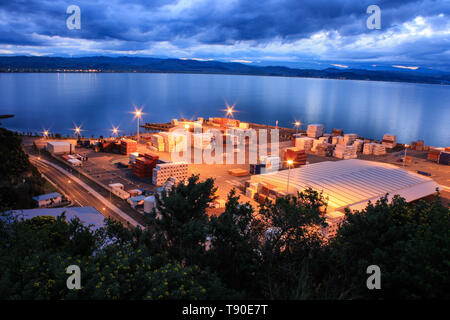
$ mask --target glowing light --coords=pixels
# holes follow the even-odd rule
[[[137,118],[137,141],[139,144],[140,134],[139,129],[140,125],[140,121],[141,117],[144,113],[142,112],[143,108],[142,106],[139,110],[135,105],[134,109],[135,109],[133,113],[134,113],[134,118]]]
[[[116,127],[114,125],[112,131],[113,135],[116,134],[118,134],[119,130],[119,127]]]
[[[189,124],[186,124],[184,125],[185,129],[189,129]]]
[[[287,160],[287,162],[289,166],[293,165],[293,160]]]
[[[233,113],[237,111],[233,108],[235,108],[235,104],[234,103],[231,107],[227,102],[226,105],[226,109],[222,111],[225,111],[226,113],[227,118],[228,116],[233,117]]]
[[[298,121],[296,121],[295,124],[296,127],[299,127],[300,126],[300,122]]]
[[[76,132],[74,133],[80,134],[81,130],[81,126],[78,126],[76,124],[74,129],[72,129]]]
[[[144,109],[142,108],[138,109],[137,107],[134,107],[135,109],[133,113],[134,114],[136,118],[141,118],[143,114],[142,110]]]

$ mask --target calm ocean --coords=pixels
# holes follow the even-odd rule
[[[82,126],[84,136],[99,135],[109,136],[113,126],[119,126],[122,134],[136,132],[136,121],[131,113],[134,105],[144,107],[145,114],[141,122],[168,122],[173,118],[187,118],[224,116],[225,103],[236,104],[235,117],[243,121],[275,125],[277,119],[280,126],[293,127],[293,121],[298,120],[305,124],[324,123],[326,132],[338,127],[349,133],[356,133],[364,137],[380,139],[384,133],[396,134],[399,142],[407,143],[422,138],[426,144],[437,146],[450,146],[450,86],[421,84],[318,79],[223,75],[118,73],[37,74],[18,73],[14,74],[0,74],[0,114],[15,114],[14,118],[2,120],[2,125],[8,128],[23,131],[41,132],[43,128],[66,135],[73,133],[74,124]]]

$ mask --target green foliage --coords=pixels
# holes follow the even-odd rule
[[[35,206],[32,200],[33,196],[44,193],[44,184],[45,180],[41,177],[37,169],[31,165],[28,159],[28,155],[23,150],[21,144],[21,138],[14,133],[1,127],[0,130],[0,201],[2,208],[19,209],[31,208]]]
[[[326,259],[328,276],[321,293],[326,297],[360,299],[449,299],[450,275],[450,210],[442,205],[438,196],[432,204],[423,201],[413,204],[409,204],[402,198],[395,196],[390,204],[385,196],[374,204],[369,204],[366,209],[352,214],[348,212],[346,221],[340,229],[338,235],[328,248],[329,259]],[[367,278],[366,269],[371,264],[378,265],[381,269],[381,284],[382,290],[368,290],[365,282]]]
[[[0,267],[2,271],[0,277],[0,299],[209,299],[218,299],[228,295],[229,291],[224,288],[218,278],[202,270],[196,265],[183,267],[179,262],[170,258],[166,252],[151,255],[145,246],[140,246],[139,242],[126,238],[135,231],[119,230],[117,223],[109,221],[107,227],[93,231],[81,224],[77,218],[67,223],[63,215],[55,219],[51,217],[40,217],[25,221],[9,219],[1,219]],[[66,270],[69,265],[78,265],[81,270],[81,290],[68,290],[66,284],[67,277]]]
[[[313,264],[311,258],[314,251],[319,249],[323,243],[320,233],[322,227],[326,227],[324,215],[321,210],[327,205],[322,195],[311,189],[308,189],[296,196],[287,196],[283,198],[278,198],[275,203],[266,202],[261,207],[259,212],[262,220],[266,226],[265,240],[262,252],[264,261],[262,273],[264,281],[262,287],[265,298],[273,299],[304,299],[313,297],[309,270]]]
[[[203,182],[199,182],[199,176],[191,176],[188,180],[186,184],[180,183],[175,186],[169,191],[160,196],[156,194],[157,206],[157,210],[160,215],[161,219],[154,219],[155,225],[154,224],[155,232],[160,236],[162,248],[169,250],[170,254],[177,258],[181,258],[188,263],[195,262],[198,257],[204,252],[205,243],[208,232],[208,218],[206,210],[214,199],[214,194],[216,190],[213,179],[208,179]]]
[[[216,191],[213,179],[201,181],[198,176],[191,176],[186,183],[179,183],[166,193],[156,196],[157,205],[145,230],[124,228],[120,223],[108,220],[106,227],[93,231],[76,219],[67,222],[64,216],[56,218],[45,216],[24,221],[15,219],[8,214],[0,218],[0,299],[291,299],[449,299],[450,275],[450,210],[441,203],[438,196],[434,202],[420,201],[410,204],[396,195],[390,203],[386,197],[358,212],[347,212],[346,220],[339,229],[336,238],[325,241],[321,235],[322,228],[326,226],[324,213],[327,201],[320,194],[310,189],[296,195],[277,199],[275,203],[265,202],[256,213],[250,204],[239,203],[239,198],[233,189],[229,195],[226,207],[221,215],[208,217],[207,211]],[[11,205],[26,204],[31,195],[39,190],[39,178],[37,174],[26,175],[34,170],[21,161],[19,155],[14,178],[2,174],[1,200]],[[81,267],[81,290],[68,290],[66,268],[73,263]],[[368,265],[378,265],[381,269],[381,290],[368,290],[366,285]],[[19,197],[17,190],[25,190],[23,199]]]
[[[225,211],[217,217],[212,216],[210,223],[211,247],[207,255],[206,265],[216,272],[222,278],[224,283],[230,287],[241,292],[253,295],[258,294],[257,280],[256,276],[260,267],[261,260],[258,249],[263,228],[261,222],[253,217],[254,211],[252,206],[248,204],[238,204],[239,197],[235,195],[235,190],[233,189],[228,196],[228,200]]]
[[[3,128],[0,128],[0,179],[3,181],[9,181],[12,183],[16,181],[18,177],[30,169],[28,157],[22,149],[21,146],[21,138],[12,132]]]

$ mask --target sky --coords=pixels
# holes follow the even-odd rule
[[[342,69],[358,66],[376,68],[385,66],[407,70],[430,69],[450,71],[450,0],[431,1],[397,0],[384,1],[346,0],[114,0],[69,0],[0,0],[0,55],[73,56],[141,56],[238,62],[256,65],[282,65],[296,67],[326,68],[331,66]],[[380,7],[381,29],[369,29],[365,23],[370,16],[366,11],[371,4]],[[66,11],[71,4],[80,7],[80,29],[68,29],[66,22],[70,15]]]

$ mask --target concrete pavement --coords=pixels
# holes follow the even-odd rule
[[[140,226],[139,227],[144,228],[143,224],[140,223],[121,210],[84,182],[61,167],[47,160],[30,155],[30,159],[34,165],[60,188],[64,193],[81,206],[94,206],[96,209],[107,217],[127,223],[134,227]]]

